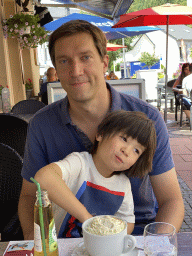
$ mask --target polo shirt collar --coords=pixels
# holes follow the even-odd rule
[[[117,110],[121,110],[121,97],[119,93],[108,83],[106,83],[107,87],[110,91],[111,97],[111,103],[110,112]],[[69,113],[69,108],[68,110],[69,103],[67,95],[62,102],[61,107],[61,111],[64,113],[65,119],[64,121],[66,125],[67,124],[69,123],[72,124],[72,122]]]

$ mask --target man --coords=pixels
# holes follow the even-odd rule
[[[101,30],[95,26],[85,21],[76,20],[65,23],[51,34],[49,44],[49,50],[52,62],[55,67],[62,86],[67,93],[67,97],[40,110],[30,122],[25,150],[24,163],[22,171],[23,181],[19,205],[19,215],[25,239],[33,239],[33,208],[35,200],[36,186],[30,181],[30,177],[35,175],[37,171],[47,164],[57,161],[74,152],[90,151],[94,141],[98,126],[109,111],[124,109],[130,111],[141,111],[146,113],[150,119],[154,119],[157,137],[157,147],[153,162],[153,169],[151,173],[143,179],[135,178],[131,178],[132,189],[134,200],[136,220],[136,229],[133,231],[141,234],[146,223],[154,221],[162,221],[170,223],[174,225],[178,231],[182,223],[184,215],[184,209],[182,197],[175,170],[169,143],[169,138],[165,124],[159,111],[145,102],[137,98],[127,95],[118,93],[110,85],[105,82],[104,75],[108,67],[108,57],[106,49],[107,40],[105,36]]]
[[[118,80],[119,78],[115,75],[114,71],[110,71],[110,74],[106,76],[106,80]]]
[[[46,74],[47,76],[47,82],[44,82],[41,86],[40,91],[38,95],[41,96],[41,101],[47,105],[48,105],[48,101],[47,88],[48,83],[58,82],[58,79],[57,74],[55,68],[51,67],[47,70]]]

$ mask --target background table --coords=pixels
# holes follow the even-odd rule
[[[183,233],[178,233],[177,237],[178,239],[178,256],[191,256],[192,254],[192,232],[187,232]],[[0,242],[0,255],[2,256],[8,244],[8,242]],[[82,239],[78,239],[79,241]],[[71,240],[70,238],[69,240]]]

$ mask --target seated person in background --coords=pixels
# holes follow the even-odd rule
[[[192,89],[192,64],[189,64],[189,75],[184,78],[182,82],[183,95],[184,93],[184,95],[188,96],[186,97],[183,96],[182,98],[184,106],[183,108],[184,112],[189,120],[190,120],[190,113],[191,101],[190,96],[190,92]],[[190,97],[188,99],[187,97],[188,97]]]
[[[47,84],[49,83],[58,82],[58,79],[57,74],[55,68],[51,67],[47,70],[47,82],[43,83],[42,83],[39,94],[37,95],[40,96],[41,96],[41,100],[44,104],[48,105],[47,87]]]
[[[106,76],[106,80],[118,80],[119,79],[114,73],[114,71],[110,71],[109,75]]]
[[[182,66],[182,70],[180,75],[177,79],[173,85],[173,92],[175,87],[176,89],[179,84],[181,87],[183,79],[190,74],[189,69],[189,63],[184,63]]]
[[[143,177],[152,170],[152,161],[156,147],[156,133],[153,120],[151,120],[142,112],[120,110],[109,113],[99,126],[92,152],[91,154],[87,152],[74,152],[58,162],[49,164],[38,171],[34,178],[40,183],[42,188],[47,190],[50,198],[53,203],[53,211],[58,237],[68,237],[72,238],[77,237],[81,237],[81,223],[95,215],[115,215],[126,220],[128,224],[127,233],[131,234],[134,228],[135,219],[133,198],[129,179],[124,172],[125,170],[129,177]]]

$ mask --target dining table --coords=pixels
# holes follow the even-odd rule
[[[192,232],[183,232],[177,234],[178,248],[178,255],[176,256],[191,256],[192,254]],[[66,239],[58,239],[59,255],[60,256],[70,256],[79,243],[83,241],[83,238],[70,238]],[[4,253],[9,243],[10,242],[0,242],[0,255],[3,256]]]

